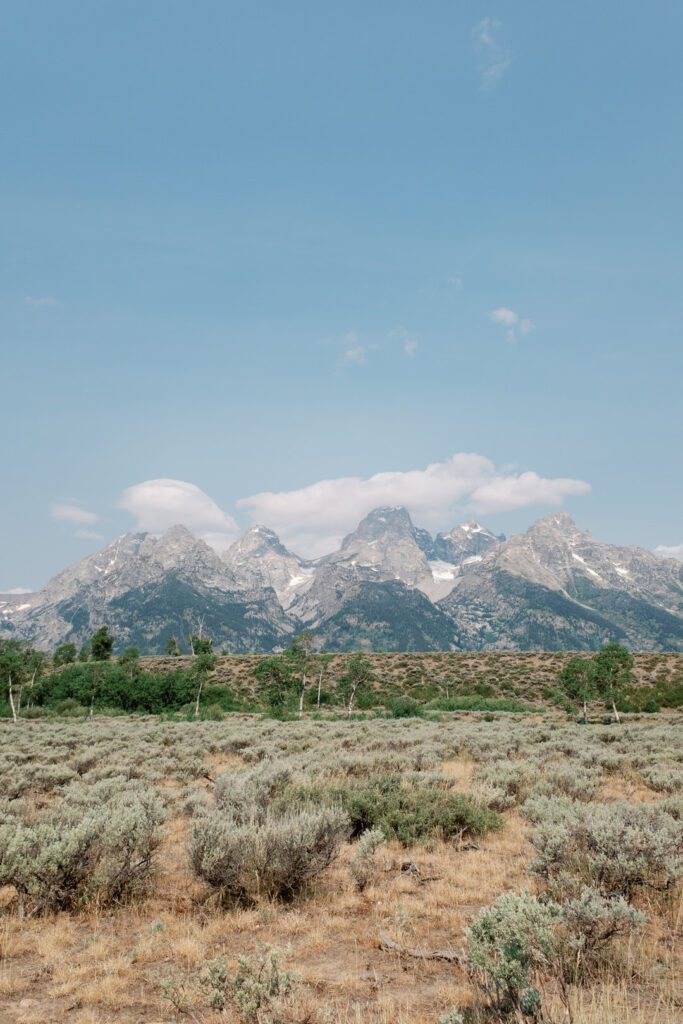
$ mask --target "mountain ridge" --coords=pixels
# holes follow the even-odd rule
[[[589,531],[580,529],[567,512],[555,512],[538,519],[524,532],[505,538],[473,519],[435,536],[415,525],[405,507],[373,508],[342,541],[338,551],[310,561],[287,549],[275,532],[263,525],[253,526],[220,555],[180,524],[159,535],[128,533],[54,576],[42,590],[26,594],[0,595],[0,636],[18,636],[49,650],[68,639],[81,645],[102,623],[110,626],[122,645],[134,644],[149,652],[160,652],[171,635],[183,641],[201,622],[219,647],[237,652],[276,651],[302,628],[312,629],[319,644],[335,650],[370,649],[403,650],[591,650],[613,640],[639,650],[683,650],[683,564],[637,547],[615,546],[596,540]]]

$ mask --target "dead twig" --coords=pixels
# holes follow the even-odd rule
[[[403,955],[426,960],[442,960],[460,965],[464,967],[467,961],[465,955],[452,950],[443,949],[431,950],[412,948],[400,944],[391,939],[385,932],[379,931],[379,937],[380,947],[384,950],[398,953]]]

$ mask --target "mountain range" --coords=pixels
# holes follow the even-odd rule
[[[221,556],[179,524],[160,536],[132,532],[56,575],[40,592],[0,595],[0,637],[20,637],[47,651],[68,640],[83,645],[100,625],[108,624],[120,647],[135,646],[148,653],[162,652],[171,635],[185,645],[188,635],[200,628],[214,639],[216,649],[237,652],[280,650],[301,629],[312,629],[320,645],[330,650],[594,650],[611,640],[641,651],[683,650],[683,563],[634,547],[619,547],[597,541],[566,513],[555,513],[538,520],[524,533],[505,539],[473,520],[435,537],[414,525],[404,507],[376,508],[343,540],[338,551],[311,562],[289,551],[271,529],[254,525]]]

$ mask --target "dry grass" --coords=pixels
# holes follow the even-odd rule
[[[254,907],[220,910],[189,871],[185,849],[190,819],[176,811],[166,823],[153,892],[144,902],[103,914],[91,911],[22,920],[11,905],[0,918],[0,1024],[111,1024],[158,1024],[192,1017],[179,1015],[164,997],[161,982],[172,970],[178,979],[190,975],[207,959],[259,952],[269,944],[286,951],[285,963],[300,979],[283,1020],[296,1024],[435,1024],[441,1013],[470,1004],[474,995],[465,971],[443,961],[424,961],[382,951],[377,937],[381,929],[407,946],[461,948],[465,929],[482,907],[507,890],[532,886],[526,868],[531,855],[526,822],[516,810],[505,812],[503,829],[482,839],[477,849],[433,842],[405,850],[394,842],[378,851],[376,877],[361,894],[355,889],[349,869],[352,848],[349,844],[313,890],[293,905],[262,903]],[[622,962],[612,981],[573,993],[573,1024],[672,1024],[683,1019],[682,905],[679,900],[656,908],[643,935],[622,950]],[[608,776],[599,799],[651,800],[656,797],[635,774]],[[444,761],[440,769],[462,791],[470,790],[476,765],[468,753]],[[215,751],[204,758],[209,778],[224,770],[240,770],[244,761],[236,754]],[[205,1024],[233,1021],[231,1012],[210,1011],[205,1005],[195,1007],[196,1019]],[[561,1021],[563,1012],[552,992],[548,1003]],[[167,779],[170,800],[176,798],[177,782]],[[407,860],[417,865],[418,873],[403,870]],[[204,789],[208,780],[200,777],[193,785]]]

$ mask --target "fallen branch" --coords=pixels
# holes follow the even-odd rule
[[[437,960],[443,960],[465,966],[466,960],[464,955],[455,951],[443,949],[429,950],[407,947],[397,943],[393,940],[384,932],[380,930],[379,937],[380,947],[384,950],[398,953],[404,955],[426,960],[434,959]]]

